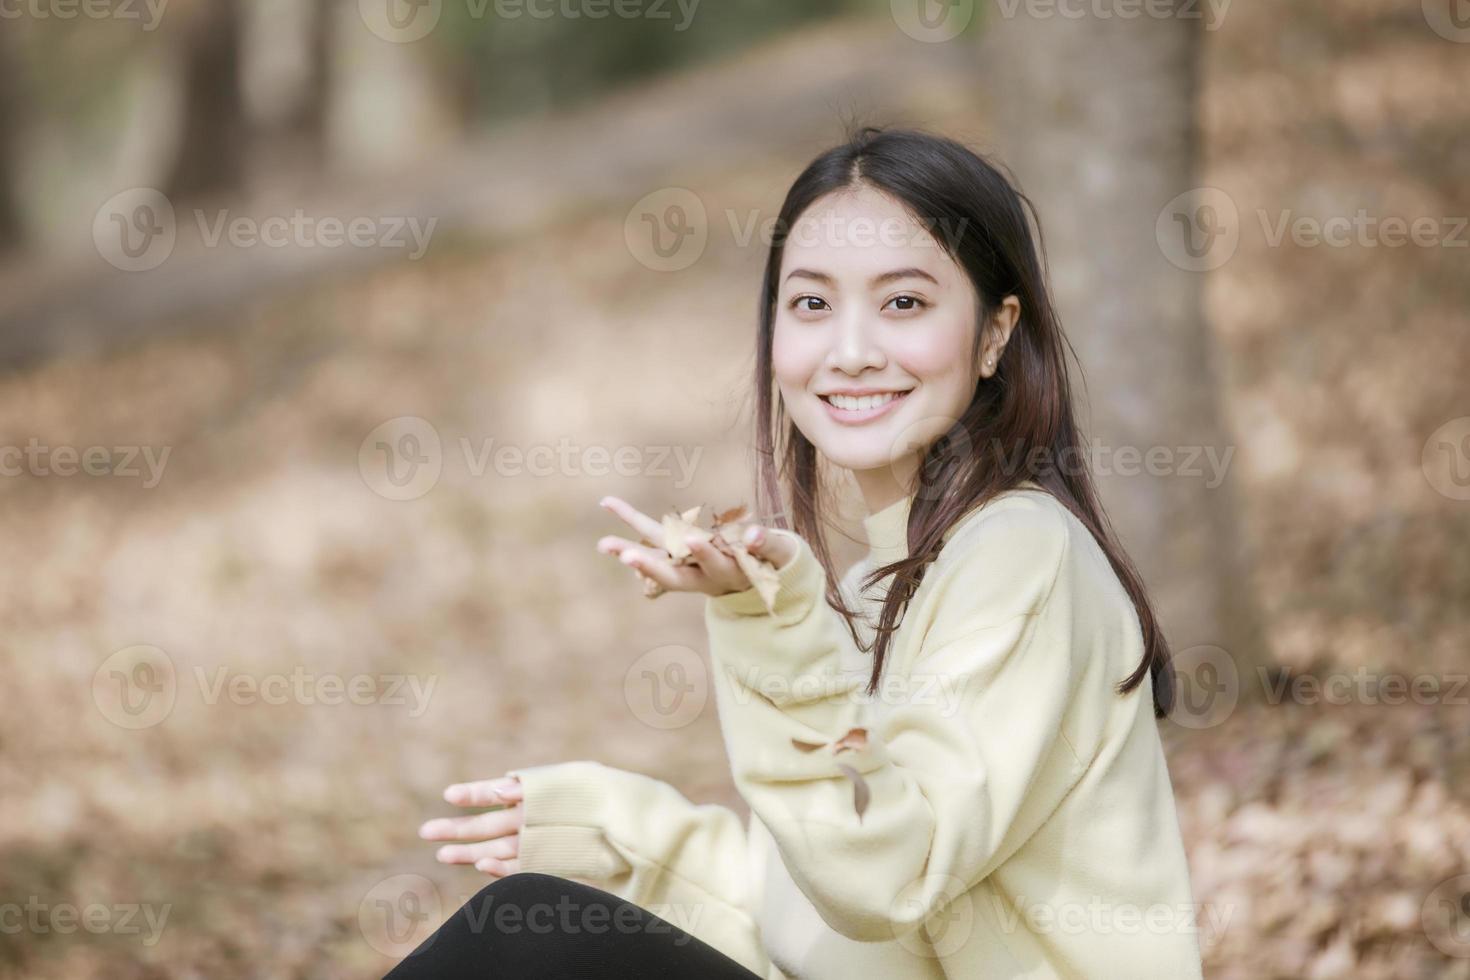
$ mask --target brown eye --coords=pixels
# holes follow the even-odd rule
[[[815,302],[825,305],[825,301],[818,297],[809,294],[794,297],[789,304],[792,309],[799,309],[806,312],[817,312],[818,310],[810,306],[798,306],[804,302]]]
[[[898,311],[903,312],[909,312],[924,308],[929,305],[921,299],[915,296],[904,294],[892,298],[889,302],[894,303],[906,302],[911,305],[897,307]]]

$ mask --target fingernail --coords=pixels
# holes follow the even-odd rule
[[[762,536],[760,527],[750,527],[745,534],[745,539],[748,544],[759,544]]]
[[[432,835],[432,830],[436,822],[437,821],[429,821],[420,826],[418,833],[420,837],[424,839],[431,839]]]
[[[692,549],[699,546],[702,542],[698,536],[688,534],[684,540],[686,546]]]
[[[620,556],[620,560],[624,563],[631,566],[635,564],[637,560],[637,556],[632,552],[625,552]]]

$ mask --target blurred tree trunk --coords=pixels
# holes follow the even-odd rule
[[[1099,491],[1116,530],[1147,581],[1175,655],[1204,644],[1223,647],[1234,662],[1243,695],[1260,687],[1257,667],[1270,663],[1233,492],[1234,441],[1222,420],[1219,360],[1202,309],[1202,275],[1172,264],[1156,236],[1156,220],[1173,198],[1200,185],[1197,93],[1204,34],[1198,15],[1184,15],[1185,5],[1172,17],[1064,16],[1029,16],[1023,4],[993,6],[981,41],[994,148],[1041,212],[1057,306],[1086,373],[1074,390],[1093,415],[1083,423],[1089,437],[1106,449],[1169,450],[1173,471],[1154,476],[1140,461],[1127,476],[1112,455],[1100,455]],[[1224,466],[1212,465],[1208,457],[1189,460],[1189,447],[1211,447]],[[1187,463],[1204,474],[1189,475]]]
[[[179,12],[188,18],[176,41],[183,46],[184,70],[184,112],[179,153],[164,191],[172,200],[205,192],[238,189],[243,182],[246,123],[240,77],[242,27],[239,0],[209,0],[190,6]]]
[[[19,109],[21,94],[18,84],[18,73],[12,64],[4,37],[0,37],[0,251],[16,246],[22,241],[23,227],[17,203],[15,154],[17,149],[17,133],[21,122]]]
[[[301,33],[300,39],[292,38],[303,50],[304,70],[288,111],[257,134],[255,150],[271,157],[290,168],[316,172],[321,170],[327,160],[327,133],[336,0],[296,0],[302,4],[299,20],[288,29]]]

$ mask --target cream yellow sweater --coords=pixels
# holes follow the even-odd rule
[[[775,611],[768,614],[754,589],[707,599],[706,617],[717,706],[735,785],[751,810],[749,829],[726,807],[693,804],[665,782],[585,760],[511,770],[525,786],[520,868],[590,881],[669,920],[770,980],[919,980],[923,978],[1117,978],[1121,980],[1188,980],[1201,977],[1197,916],[1175,806],[1147,681],[1122,698],[1113,689],[1141,661],[1141,632],[1131,603],[1090,532],[1050,494],[1028,482],[973,511],[951,530],[893,638],[879,691],[864,695],[871,662],[824,599],[824,572],[805,543],[782,569]],[[865,571],[906,554],[907,498],[865,518],[870,552],[843,577],[843,594],[875,623],[882,582],[865,597],[855,591]],[[867,729],[866,744],[837,751],[840,738],[854,728]]]

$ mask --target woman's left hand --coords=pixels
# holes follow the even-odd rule
[[[616,556],[625,564],[637,570],[669,591],[697,592],[714,596],[743,591],[753,584],[733,559],[708,542],[691,535],[686,542],[692,554],[687,564],[675,565],[668,551],[658,547],[650,547],[629,539],[609,535],[597,541],[597,549],[603,553]],[[795,556],[797,546],[791,535],[774,533],[759,524],[745,528],[743,541],[748,552],[780,569]],[[656,542],[665,539],[662,521],[647,516],[619,498],[607,496],[599,504],[621,518],[643,539]]]

